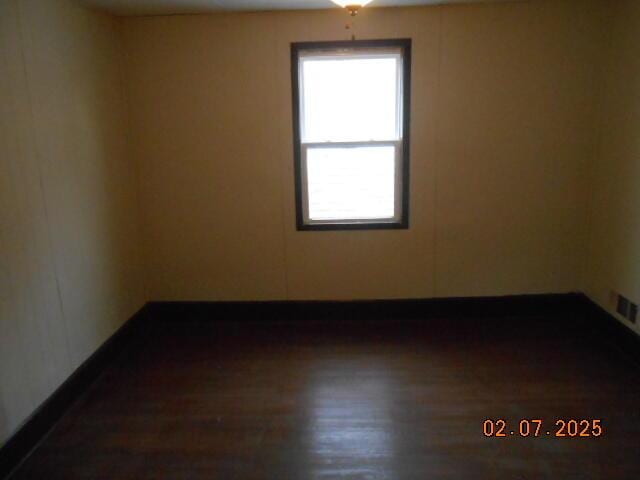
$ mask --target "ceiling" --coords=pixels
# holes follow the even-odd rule
[[[224,10],[231,11],[281,10],[339,8],[329,0],[81,0],[84,4],[104,10],[117,15],[154,15],[198,13]],[[373,0],[371,6],[429,5],[451,3],[474,3],[485,2],[493,0]]]

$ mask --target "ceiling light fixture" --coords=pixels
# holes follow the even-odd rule
[[[373,0],[331,0],[336,4],[348,10],[351,16],[356,16],[361,8],[362,8]]]

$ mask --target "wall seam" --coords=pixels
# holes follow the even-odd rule
[[[438,45],[437,76],[435,97],[435,122],[433,172],[433,197],[432,234],[432,252],[433,257],[432,270],[433,297],[439,297],[438,276],[438,230],[439,224],[438,219],[439,181],[438,183],[439,165],[439,159],[441,152],[441,136],[440,138],[441,125],[439,111],[441,87],[442,83],[443,59],[444,42],[443,38],[444,12],[446,7],[440,6],[439,9],[438,34]]]
[[[36,115],[32,90],[32,84],[27,66],[27,62],[26,45],[33,45],[33,39],[30,33],[28,33],[24,21],[23,2],[18,2],[17,14],[18,16],[18,24],[23,45],[21,49],[23,73],[25,78],[27,99],[29,103],[28,111],[30,124],[34,132],[34,145],[33,147],[36,159],[36,166],[38,178],[38,182],[44,214],[48,249],[51,256],[57,296],[64,334],[67,361],[72,371],[74,370],[69,338],[68,318],[66,312],[60,282],[60,270],[55,252],[49,209],[45,192],[45,185],[41,164],[43,156],[35,124]],[[24,43],[28,36],[28,42]]]
[[[125,18],[110,15],[117,32],[119,56],[118,62],[119,70],[120,88],[125,114],[125,141],[126,157],[133,166],[136,219],[135,223],[138,261],[138,279],[141,283],[142,305],[151,299],[150,285],[148,271],[149,262],[145,251],[146,237],[144,231],[142,196],[142,178],[140,161],[134,153],[131,114],[131,96],[127,81],[129,65],[125,34]]]
[[[594,236],[596,193],[596,172],[598,163],[603,154],[603,149],[607,94],[609,64],[613,46],[613,31],[614,27],[613,14],[603,21],[609,22],[604,27],[606,33],[600,54],[602,63],[599,69],[594,98],[594,124],[595,136],[592,147],[592,154],[588,166],[587,191],[586,218],[586,247],[582,264],[582,277],[581,283],[585,294],[591,298],[589,294],[591,287],[591,280],[593,265],[592,255]]]
[[[289,275],[289,260],[287,230],[287,213],[285,196],[287,177],[289,177],[290,166],[288,165],[283,169],[281,169],[280,182],[280,201],[281,223],[283,246],[283,258],[284,296],[286,300],[291,300],[290,296]],[[277,27],[274,32],[273,41],[274,58],[277,58],[278,45],[279,37],[276,33],[281,31],[279,23],[282,16],[277,15],[275,23]],[[283,160],[287,158],[285,146],[289,143],[284,141],[282,148],[283,150]],[[272,84],[275,93],[273,98],[278,98],[278,92],[277,85]],[[287,100],[283,104],[282,109],[286,111]],[[285,68],[283,72],[288,72],[291,67],[289,64],[289,69]],[[286,85],[288,76],[284,75]],[[283,132],[282,138],[287,138]],[[291,91],[291,85],[288,90]],[[272,82],[275,80],[272,77]],[[290,178],[291,182],[294,179]]]

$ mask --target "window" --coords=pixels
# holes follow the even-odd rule
[[[409,131],[411,40],[380,40],[297,43],[292,44],[292,67],[295,171],[296,177],[296,210],[298,230],[322,230],[408,228],[409,200]]]

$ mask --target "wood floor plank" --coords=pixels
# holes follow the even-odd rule
[[[101,377],[11,478],[15,479],[275,479],[423,480],[428,479],[640,479],[640,373],[638,368],[593,336],[577,334],[574,323],[557,318],[462,319],[435,321],[340,322],[315,323],[249,322],[171,324],[153,331],[135,351],[131,351]],[[517,428],[520,419],[543,419],[545,432],[555,430],[555,419],[601,419],[605,431],[601,437],[557,438],[551,434],[525,438],[509,433]],[[482,429],[484,420],[503,418],[509,423],[507,438],[486,438]]]

